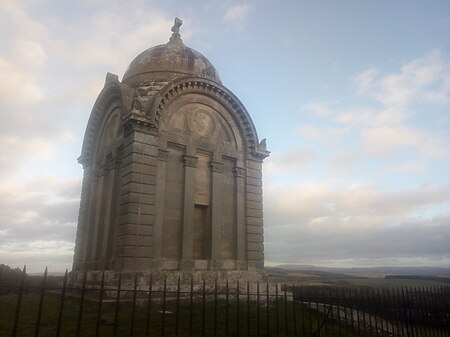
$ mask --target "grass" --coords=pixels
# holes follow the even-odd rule
[[[363,278],[359,279],[355,278],[347,279],[345,281],[355,286],[385,287],[392,287],[396,288],[401,287],[410,287],[412,288],[417,287],[421,287],[448,286],[448,283],[430,280],[416,279],[396,279],[374,278],[369,278],[365,279]]]
[[[238,305],[235,298],[231,298],[227,307],[225,299],[220,299],[216,302],[206,300],[204,308],[201,299],[196,299],[193,307],[192,316],[189,309],[189,301],[184,300],[180,304],[180,309],[178,313],[178,336],[189,336],[190,326],[192,317],[192,336],[247,336],[248,332],[253,336],[257,336],[258,330],[258,306],[253,300],[248,304],[244,296]],[[261,303],[260,307],[259,324],[261,336],[267,336],[266,331],[270,331],[270,336],[277,336],[277,320],[278,324],[279,335],[284,336],[287,328],[287,335],[294,336],[295,328],[298,336],[310,336],[324,320],[324,316],[316,311],[304,307],[299,304],[295,304],[295,321],[294,317],[294,304],[290,302],[285,303],[283,299],[279,299],[278,303],[273,301],[268,308]],[[143,302],[136,306],[134,320],[132,325],[132,302],[120,302],[117,329],[117,336],[130,336],[133,324],[133,336],[146,336],[147,321],[149,325],[150,336],[162,336],[162,328],[165,336],[176,336],[177,317],[175,301],[166,303],[166,310],[163,324],[162,303],[154,301],[149,316],[147,316],[147,302]],[[28,293],[23,296],[20,314],[18,336],[34,336],[38,311],[39,293]],[[39,336],[55,336],[58,323],[57,319],[59,311],[61,298],[58,294],[46,293],[40,326]],[[66,297],[61,322],[61,336],[75,336],[77,327],[80,303],[79,299]],[[10,336],[12,331],[17,295],[2,295],[0,299],[0,336]],[[82,337],[95,336],[99,304],[94,301],[85,301],[82,314],[81,333]],[[113,336],[116,307],[114,302],[103,302],[99,327],[99,336]],[[345,329],[328,321],[321,330],[321,336],[339,336],[339,329],[345,337]],[[218,319],[214,325],[215,314]],[[267,313],[270,319],[267,323]]]

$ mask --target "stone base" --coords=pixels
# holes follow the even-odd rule
[[[203,282],[209,286],[214,285],[217,279],[217,284],[223,286],[228,281],[230,285],[235,284],[238,282],[243,286],[247,283],[267,282],[267,276],[264,271],[232,270],[196,270],[192,271],[174,270],[166,271],[139,271],[135,272],[131,271],[124,271],[120,273],[113,271],[105,271],[105,286],[114,286],[118,285],[119,276],[121,273],[121,285],[123,289],[133,289],[136,276],[138,290],[148,290],[151,280],[153,287],[159,287],[163,285],[165,280],[167,286],[172,288],[178,284],[178,278],[181,285],[191,285],[191,280],[195,287],[202,286]],[[88,271],[86,274],[86,285],[95,288],[100,285],[103,271]],[[72,271],[70,274],[70,284],[77,286],[82,286],[84,275],[84,271]]]

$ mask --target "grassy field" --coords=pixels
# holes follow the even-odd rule
[[[162,328],[165,336],[176,336],[177,318],[179,336],[188,336],[192,317],[192,336],[234,336],[241,335],[246,336],[250,330],[250,336],[257,336],[258,328],[258,309],[256,303],[251,301],[249,306],[244,297],[238,306],[235,298],[230,300],[227,310],[226,301],[220,298],[215,305],[214,301],[206,301],[204,308],[201,300],[197,299],[194,304],[194,309],[191,316],[188,301],[182,301],[177,315],[175,302],[167,303],[163,325],[162,303],[153,303],[149,317],[147,317],[147,302],[140,303],[136,308],[133,329],[133,336],[146,336],[147,321],[149,325],[149,336],[162,336]],[[280,299],[278,303],[278,326],[279,334],[284,336],[287,328],[288,334],[294,336],[294,330],[298,331],[296,336],[309,336],[324,322],[324,316],[317,312],[296,304],[294,313],[293,302],[288,302],[286,311],[284,301]],[[22,308],[20,313],[19,328],[17,336],[31,336],[35,335],[39,294],[30,292],[23,297]],[[60,296],[56,294],[46,294],[40,327],[39,336],[54,336],[58,325],[57,319],[59,310]],[[14,314],[17,301],[17,295],[2,295],[0,299],[0,336],[10,336],[13,326]],[[79,299],[66,298],[61,323],[61,336],[75,336],[79,311]],[[85,301],[83,311],[80,337],[96,336],[98,309],[98,303],[93,301]],[[103,303],[98,327],[100,336],[113,336],[115,328],[115,302]],[[277,305],[274,301],[269,307],[268,313],[265,305],[260,305],[259,325],[262,336],[267,336],[267,312],[269,316],[269,326],[270,336],[277,336]],[[120,308],[117,323],[117,336],[131,336],[131,322],[132,310],[131,302],[122,302]],[[320,336],[339,336],[339,329],[342,336],[346,336],[346,330],[335,323],[332,327],[329,321],[321,329]],[[213,324],[216,316],[217,324]]]
[[[352,285],[359,286],[382,287],[421,287],[448,286],[448,283],[436,281],[419,279],[395,279],[373,278],[365,278],[367,279],[361,278],[360,279],[354,278],[349,279],[345,279],[345,281]]]

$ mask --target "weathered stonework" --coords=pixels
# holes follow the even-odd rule
[[[222,85],[216,70],[204,56],[184,45],[178,33],[174,32],[169,43],[146,50],[131,63],[121,83],[115,75],[107,74],[105,85],[96,102],[90,116],[79,162],[84,166],[84,174],[73,268],[73,279],[80,279],[80,272],[87,271],[91,274],[101,271],[168,274],[211,278],[224,275],[251,280],[262,278],[264,265],[262,183],[262,161],[269,155],[264,140],[259,142],[255,128],[250,116],[238,98]]]

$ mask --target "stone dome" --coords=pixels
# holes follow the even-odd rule
[[[215,68],[207,58],[195,50],[185,46],[178,32],[174,32],[168,43],[149,48],[137,56],[130,64],[123,77],[123,82],[130,84],[138,84],[149,80],[162,81],[170,81],[179,77],[186,76],[191,76],[202,77],[221,83],[220,78]]]

